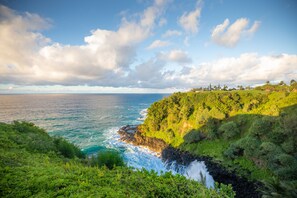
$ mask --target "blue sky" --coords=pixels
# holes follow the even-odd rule
[[[210,1],[144,0],[75,1],[65,0],[42,1],[34,0],[13,1],[3,0],[0,3],[0,56],[0,93],[79,92],[90,92],[94,93],[109,92],[171,92],[219,83],[234,86],[239,84],[252,85],[260,84],[268,80],[275,82],[282,80],[286,82],[297,78],[297,13],[297,0],[266,0],[258,1],[214,0]]]

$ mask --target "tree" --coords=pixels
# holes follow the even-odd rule
[[[280,85],[285,85],[284,81],[280,81],[279,84]]]
[[[266,84],[269,85],[270,83],[270,81],[266,81]]]
[[[290,85],[292,85],[296,83],[296,80],[293,79],[290,81]]]
[[[244,90],[244,87],[241,85],[239,85],[237,86],[239,90]]]
[[[212,85],[210,84],[208,88],[210,92],[212,89]]]
[[[251,90],[252,89],[251,86],[247,86],[246,88],[247,90]]]
[[[225,123],[220,126],[218,130],[219,132],[223,134],[223,136],[225,139],[229,139],[232,138],[240,133],[240,131],[237,126],[235,122],[231,121],[226,123]]]
[[[222,90],[227,91],[228,87],[227,85],[224,85]]]

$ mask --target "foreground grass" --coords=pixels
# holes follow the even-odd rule
[[[149,172],[145,170],[137,171],[131,169],[125,166],[118,160],[110,160],[115,153],[108,153],[104,155],[106,159],[101,157],[89,159],[85,157],[78,148],[64,140],[60,139],[52,138],[43,130],[30,123],[18,122],[11,124],[0,123],[0,197],[234,197],[234,193],[231,188],[223,185],[219,188],[213,189],[208,189],[198,182],[187,180],[185,177],[168,173],[160,175],[154,172]],[[110,166],[110,163],[114,163],[114,166]]]

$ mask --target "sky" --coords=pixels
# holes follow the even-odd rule
[[[288,84],[291,79],[297,79],[297,0],[291,0],[203,0],[127,0],[123,1],[115,0],[53,0],[49,1],[31,0],[0,0],[0,94],[15,93],[168,93],[188,90],[192,88],[218,84],[233,87],[238,85],[253,86],[269,81],[274,82],[284,81]]]

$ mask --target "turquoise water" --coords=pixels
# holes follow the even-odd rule
[[[80,147],[86,154],[96,154],[99,150],[107,148],[113,148],[119,150],[122,154],[127,165],[135,168],[153,170],[160,172],[172,171],[174,173],[179,173],[193,179],[199,180],[201,171],[206,177],[208,186],[213,186],[213,179],[208,173],[204,163],[195,161],[187,167],[174,164],[174,163],[169,166],[165,163],[154,153],[142,147],[136,147],[119,141],[119,136],[116,131],[122,126],[130,124],[141,124],[145,117],[147,108],[154,102],[168,96],[164,94],[29,94],[27,95],[0,95],[0,122],[10,122],[14,120],[24,120],[32,122],[45,129],[51,135],[61,136]]]
[[[47,130],[50,135],[62,136],[74,143],[84,150],[96,152],[96,147],[103,146],[104,142],[107,138],[106,134],[115,129],[128,124],[141,124],[142,110],[148,108],[152,103],[165,97],[165,95],[159,94],[45,94],[35,95],[0,95],[0,122],[10,122],[14,120],[25,120],[33,122],[37,125]]]

